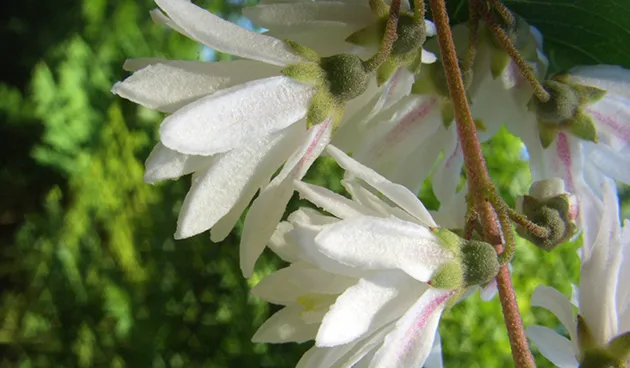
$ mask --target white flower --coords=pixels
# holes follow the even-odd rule
[[[241,265],[245,276],[251,275],[254,264],[282,215],[293,190],[293,181],[301,179],[329,141],[337,116],[324,116],[307,130],[304,118],[319,88],[297,82],[280,74],[280,68],[309,61],[291,52],[283,41],[247,30],[225,21],[185,0],[157,0],[158,4],[167,15],[155,10],[152,15],[156,21],[163,23],[215,50],[254,60],[241,60],[213,63],[156,60],[152,59],[129,61],[126,66],[137,71],[126,80],[115,85],[112,92],[148,107],[170,113],[160,127],[160,141],[147,161],[146,182],[154,182],[193,173],[193,183],[182,207],[176,233],[177,238],[189,237],[212,228],[212,240],[219,241],[226,237],[257,191],[262,188],[246,219],[241,248]],[[367,101],[358,97],[348,105],[347,112],[357,112]],[[372,82],[366,82],[368,100],[377,90]],[[270,178],[284,162],[283,170],[269,183]]]
[[[549,328],[541,326],[532,326],[527,329],[527,335],[538,347],[543,355],[559,367],[565,368],[582,366],[595,367],[613,366],[613,361],[606,361],[605,350],[613,354],[607,357],[630,362],[630,347],[626,341],[617,340],[612,346],[611,342],[630,331],[630,288],[628,271],[630,267],[630,227],[627,219],[622,229],[619,222],[619,207],[614,183],[606,181],[603,187],[603,202],[592,193],[585,197],[581,204],[582,211],[587,218],[584,230],[584,245],[581,251],[582,264],[580,272],[579,305],[579,314],[583,322],[579,324],[574,317],[570,300],[555,289],[544,286],[537,287],[532,298],[532,305],[545,308],[555,314],[568,331],[570,341]]]
[[[556,176],[560,176],[567,185],[567,190],[576,193],[580,198],[585,183],[592,190],[601,195],[599,183],[607,177],[626,183],[630,183],[630,113],[630,71],[618,66],[598,65],[576,67],[564,75],[556,76],[553,80],[570,87],[573,94],[578,93],[581,97],[575,104],[576,112],[563,121],[555,122],[539,122],[535,134],[541,136],[544,143],[551,141],[544,152],[540,142],[527,142],[528,150],[535,153],[531,158],[532,172],[535,180]],[[536,126],[535,121],[529,126]]]
[[[293,264],[261,282],[253,292],[267,300],[286,306],[267,321],[256,334],[254,340],[278,342],[315,339],[317,345],[304,355],[298,367],[351,366],[360,362],[375,367],[398,367],[421,366],[431,353],[440,316],[452,296],[461,296],[457,281],[443,275],[452,275],[447,269],[462,277],[460,246],[451,244],[415,195],[401,185],[393,183],[352,159],[331,145],[327,150],[347,172],[343,184],[354,199],[348,199],[323,188],[303,183],[295,183],[301,195],[335,217],[325,216],[308,209],[300,209],[289,217],[289,223],[280,224],[272,240],[271,248]],[[496,265],[496,253],[486,244]],[[286,279],[294,280],[287,288]],[[437,367],[442,360],[435,356]],[[450,280],[456,283],[447,287]]]

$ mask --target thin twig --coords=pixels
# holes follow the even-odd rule
[[[400,0],[392,0],[390,8],[389,16],[379,51],[371,58],[364,62],[364,66],[367,72],[371,72],[377,69],[387,58],[391,52],[393,44],[397,38],[397,29],[400,7]]]
[[[539,225],[535,223],[528,219],[528,217],[522,214],[511,208],[507,207],[508,214],[511,220],[524,228],[530,233],[539,238],[545,239],[549,236],[550,230],[547,228]]]
[[[479,25],[480,21],[479,12],[478,6],[479,8],[478,0],[469,0],[468,4],[469,6],[469,18],[468,22],[469,34],[469,40],[466,55],[464,60],[462,69],[465,71],[469,71],[472,70],[476,54],[478,42]]]
[[[505,23],[505,24],[510,25],[514,24],[515,21],[512,12],[500,1],[502,0],[489,0],[489,1],[491,5],[499,14]]]
[[[491,187],[490,180],[477,136],[474,122],[471,115],[459,66],[444,0],[430,0],[430,4],[437,30],[439,46],[457,126],[458,135],[464,154],[469,190],[474,199],[484,230],[485,240],[494,245],[498,253],[502,252],[501,234],[497,224],[497,217],[493,208],[486,200],[484,190]],[[501,266],[496,279],[501,303],[511,345],[513,358],[517,368],[526,368],[535,367],[534,361],[529,349],[508,268],[505,264]]]
[[[490,30],[503,48],[509,55],[519,68],[521,74],[530,84],[534,90],[534,94],[539,101],[546,102],[550,100],[550,95],[538,80],[528,64],[522,57],[519,52],[515,47],[507,34],[499,24],[495,20],[492,14],[488,11],[482,11],[482,15]]]
[[[424,20],[425,14],[425,5],[424,0],[414,0],[414,18],[417,20]]]

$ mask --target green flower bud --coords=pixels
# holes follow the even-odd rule
[[[492,245],[481,241],[471,240],[461,247],[461,252],[463,267],[463,274],[464,284],[468,286],[485,284],[491,281],[498,274],[500,265],[498,259],[496,251]]]
[[[577,92],[569,85],[552,80],[548,80],[541,83],[550,95],[550,99],[546,102],[542,102],[535,98],[533,100],[533,106],[540,122],[547,124],[566,124],[568,120],[574,118],[580,106],[580,98]]]
[[[575,221],[577,214],[576,206],[574,197],[564,191],[564,183],[559,179],[550,179],[534,183],[530,189],[530,195],[526,195],[519,199],[517,206],[517,210],[521,212],[533,223],[547,230],[547,235],[543,237],[538,234],[531,233],[527,228],[520,226],[517,227],[517,233],[530,241],[539,248],[549,251],[558,245],[569,240],[578,230]]]
[[[605,346],[600,346],[592,335],[589,327],[586,323],[581,315],[578,315],[578,324],[577,328],[579,349],[581,353],[580,360],[580,368],[626,368],[626,362],[630,356],[630,331],[616,337],[609,343]]]
[[[426,30],[424,20],[418,22],[410,13],[402,13],[399,18],[397,28],[397,38],[392,46],[392,54],[397,55],[404,54],[416,50],[424,44],[426,40]]]
[[[326,78],[328,82],[330,93],[341,102],[346,102],[360,95],[366,91],[368,83],[368,74],[365,70],[362,61],[358,56],[350,54],[339,54],[328,57],[321,58],[320,65],[326,74]]]
[[[433,277],[430,282],[431,286],[442,289],[457,289],[463,286],[464,280],[462,266],[458,261],[454,261],[444,265],[437,271]]]

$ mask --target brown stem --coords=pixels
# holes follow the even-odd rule
[[[508,53],[511,58],[517,65],[521,74],[530,84],[534,90],[534,94],[539,101],[546,102],[550,100],[550,95],[538,80],[532,71],[531,67],[528,64],[523,58],[515,47],[507,34],[495,20],[489,11],[482,11],[482,15],[489,28],[503,49]]]
[[[437,30],[441,56],[454,109],[458,135],[464,154],[469,189],[480,216],[486,241],[495,245],[498,253],[502,252],[501,236],[497,221],[496,213],[487,201],[484,192],[486,188],[490,188],[490,181],[472,117],[469,108],[459,66],[444,0],[430,0],[430,4]],[[496,279],[501,303],[511,345],[513,358],[517,368],[526,367],[535,367],[534,361],[529,349],[515,295],[507,265],[503,264]]]
[[[424,21],[425,13],[425,5],[424,0],[414,0],[414,17],[415,19],[420,21]]]
[[[469,18],[468,22],[469,34],[469,41],[465,58],[464,60],[462,69],[465,71],[469,71],[472,70],[477,49],[479,28],[480,18],[479,20],[478,0],[469,0],[468,4],[469,6]]]
[[[364,62],[364,67],[367,72],[371,72],[377,69],[390,55],[393,45],[397,38],[397,26],[399,17],[400,5],[400,0],[392,0],[390,8],[389,17],[387,21],[385,30],[379,51],[371,58]]]
[[[510,25],[514,23],[514,18],[511,12],[501,1],[502,0],[489,0],[489,1],[492,6],[499,14],[505,23],[506,24]]]

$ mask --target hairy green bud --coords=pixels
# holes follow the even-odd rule
[[[442,289],[457,289],[463,286],[464,282],[464,277],[462,270],[462,265],[458,261],[454,261],[444,265],[436,272],[430,282],[431,286]]]
[[[580,106],[580,98],[578,93],[570,86],[566,84],[552,80],[548,80],[541,83],[550,95],[550,99],[546,102],[542,102],[535,98],[533,100],[533,106],[537,114],[539,121],[546,124],[566,124],[568,120],[574,118]]]
[[[496,251],[489,243],[475,240],[465,242],[467,243],[461,247],[461,252],[463,268],[463,278],[466,286],[479,285],[488,283],[498,274],[500,266]]]
[[[423,45],[426,40],[426,30],[424,20],[418,22],[410,13],[402,13],[399,18],[397,28],[397,38],[392,46],[392,54],[397,55],[404,54],[412,51]]]
[[[368,82],[368,74],[365,70],[362,60],[358,56],[350,54],[339,54],[328,57],[321,58],[320,65],[326,74],[326,78],[328,82],[330,93],[341,102],[346,102],[364,93],[367,88]]]
[[[538,234],[531,233],[527,228],[520,226],[517,227],[518,234],[527,239],[540,248],[549,251],[558,245],[569,240],[574,235],[577,233],[577,226],[575,222],[577,213],[574,198],[564,191],[564,184],[561,179],[549,179],[534,183],[530,189],[530,195],[526,195],[519,199],[517,207],[531,222],[547,230],[547,235],[543,237]]]

